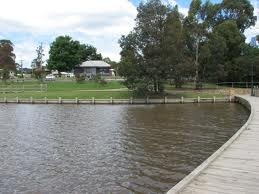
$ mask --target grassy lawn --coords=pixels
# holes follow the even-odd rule
[[[72,99],[77,97],[82,99],[86,99],[94,97],[99,99],[104,98],[109,98],[111,97],[121,99],[126,98],[130,98],[133,92],[128,91],[126,87],[122,83],[115,81],[108,82],[108,83],[103,85],[93,81],[89,81],[82,83],[78,83],[70,81],[56,81],[52,82],[47,82],[48,88],[47,92],[34,91],[20,92],[15,93],[15,92],[4,93],[0,93],[0,98],[6,97],[9,98],[13,98],[17,97],[22,98],[28,98],[33,97],[38,99],[46,97],[53,99],[60,97],[68,99]],[[40,83],[36,81],[27,81],[25,82],[14,83],[10,83],[6,86],[3,86],[3,82],[0,86],[3,87],[21,87],[24,85],[25,87],[33,85],[40,89]]]
[[[48,90],[45,92],[40,92],[40,83],[37,81],[28,81],[24,82],[14,83],[9,83],[9,86],[4,86],[3,83],[0,83],[0,99],[5,97],[10,98],[17,98],[15,97],[24,98],[28,98],[32,97],[36,99],[42,99],[46,97],[50,99],[56,99],[61,96],[64,99],[73,99],[77,97],[80,99],[89,99],[93,97],[97,99],[109,99],[111,96],[115,99],[127,99],[131,97],[137,98],[138,96],[134,95],[132,91],[127,90],[127,89],[121,82],[115,81],[111,81],[103,85],[99,83],[92,81],[87,81],[83,83],[78,83],[71,81],[60,81],[48,82]],[[202,98],[212,98],[213,96],[220,97],[225,97],[221,94],[217,93],[213,90],[209,91],[199,91],[190,89],[186,89],[182,91],[177,89],[168,87],[168,84],[165,89],[169,90],[165,94],[161,95],[151,95],[150,98],[160,98],[166,96],[170,98],[181,98],[182,96],[186,98],[196,98],[199,96]],[[11,88],[19,87],[28,86],[35,85],[38,91],[14,92],[3,93],[1,90],[1,87],[13,87]]]

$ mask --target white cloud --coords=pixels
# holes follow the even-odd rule
[[[1,1],[1,7],[12,7],[12,12],[8,9],[1,9],[0,16],[0,28],[2,32],[0,35],[5,35],[15,43],[15,52],[17,56],[17,60],[24,59],[28,64],[35,56],[35,50],[39,43],[44,42],[47,46],[57,36],[66,34],[71,35],[74,39],[78,39],[94,45],[104,56],[108,56],[114,60],[119,60],[119,49],[118,40],[122,34],[126,34],[133,28],[135,19],[137,12],[135,6],[127,0],[64,0],[60,1],[48,0],[43,1],[33,0],[28,0],[24,1],[18,0]]]

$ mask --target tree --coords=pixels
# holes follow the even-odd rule
[[[80,64],[83,57],[82,54],[83,50],[82,47],[78,41],[74,41],[71,37],[67,36],[58,36],[55,41],[51,44],[49,54],[49,58],[48,62],[47,67],[50,70],[57,70],[59,73],[60,76],[62,71],[71,71],[75,66]]]
[[[0,40],[0,68],[2,71],[2,80],[6,81],[9,77],[9,71],[14,71],[16,70],[15,55],[13,52],[13,43],[9,40]]]
[[[103,62],[104,61],[112,66],[110,67],[115,70],[116,76],[118,73],[118,67],[119,69],[118,64],[116,61],[112,61],[109,57],[105,57],[107,58],[103,58]]]
[[[174,80],[174,82],[177,88],[181,87],[184,82],[184,79],[191,76],[193,71],[192,63],[191,59],[187,54],[185,50],[186,46],[185,35],[185,30],[183,26],[183,16],[179,13],[178,8],[176,5],[173,10],[169,13],[166,20],[165,25],[163,44],[163,57],[165,61],[164,63],[166,64],[167,68],[168,79],[170,79]]]
[[[185,19],[184,23],[184,27],[186,30],[186,34],[187,44],[189,51],[190,57],[191,55],[194,60],[195,68],[195,79],[194,77],[195,83],[195,88],[198,89],[201,87],[201,82],[199,74],[200,68],[200,63],[199,59],[200,53],[200,48],[202,44],[206,41],[207,37],[207,31],[208,23],[204,22],[204,20],[205,16],[201,14],[205,11],[202,8],[202,1],[200,0],[192,0],[189,10],[188,15]]]
[[[131,80],[131,85],[144,87],[149,87],[151,82],[153,86],[153,91],[158,92],[163,91],[163,86],[162,82],[167,79],[165,74],[167,68],[164,62],[162,55],[163,51],[162,46],[163,37],[164,33],[164,25],[169,8],[163,4],[160,0],[150,0],[145,3],[141,2],[138,8],[137,7],[138,13],[136,19],[136,26],[132,32],[127,36],[122,37],[120,41],[122,48],[122,62],[120,65],[120,69],[126,69],[122,65],[132,66],[132,68],[136,68],[136,70],[121,71],[123,76],[127,75],[127,81]],[[135,75],[132,75],[135,71],[142,72]],[[134,43],[134,46],[132,47],[131,43]],[[138,64],[132,64],[133,62]]]
[[[93,46],[89,45],[81,44],[80,47],[81,62],[91,60],[102,60],[102,55],[99,53],[97,53],[97,49]]]
[[[257,18],[254,15],[254,8],[251,4],[249,0],[222,0],[224,1],[220,4],[220,8],[218,14],[218,23],[222,23],[224,21],[228,20],[232,20],[236,21],[237,26],[240,30],[242,33],[247,29],[252,26],[254,26]]]
[[[44,53],[43,44],[41,43],[37,48],[36,50],[37,56],[34,60],[33,58],[32,65],[33,73],[36,78],[37,79],[42,80],[42,77],[44,73],[44,71],[42,67],[42,64],[45,62],[43,61]]]
[[[142,58],[137,51],[137,37],[135,32],[132,32],[126,36],[122,36],[120,40],[119,41],[120,47],[122,48],[121,55],[121,60],[118,66],[118,73],[126,78],[125,84],[128,88],[133,89],[143,89],[143,88],[142,87],[138,88],[139,84],[144,81],[143,73],[142,69],[140,65],[140,61]],[[145,91],[148,88],[146,87],[144,89]]]
[[[47,68],[50,70],[56,70],[60,73],[62,71],[71,71],[75,66],[80,64],[84,61],[91,60],[102,60],[102,55],[98,53],[96,48],[90,45],[80,44],[80,42],[78,41],[74,41],[71,37],[67,36],[60,36],[56,38],[56,40],[50,45],[49,58]]]

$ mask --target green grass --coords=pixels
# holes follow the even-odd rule
[[[0,99],[5,97],[10,98],[17,98],[15,97],[24,98],[28,98],[32,97],[36,99],[42,99],[46,97],[50,99],[56,99],[60,97],[64,99],[73,99],[77,97],[80,99],[89,99],[93,97],[97,99],[109,99],[111,96],[115,99],[127,99],[131,97],[138,98],[133,92],[128,90],[121,82],[115,81],[111,81],[104,85],[97,83],[93,81],[87,81],[83,83],[78,83],[71,81],[56,81],[52,82],[48,82],[48,88],[47,92],[34,91],[26,92],[20,92],[0,93]],[[150,98],[162,98],[167,95],[170,98],[181,98],[182,96],[186,98],[196,98],[199,96],[202,98],[212,98],[213,96],[220,97],[224,97],[224,95],[217,93],[213,90],[209,91],[208,90],[204,91],[199,91],[190,89],[186,89],[182,91],[172,88],[167,93],[159,95],[150,95]],[[36,86],[40,89],[40,83],[35,80],[23,82],[15,83],[9,83],[8,87],[20,87],[23,85],[28,86],[32,85]],[[3,87],[3,83],[0,83],[0,88]]]
[[[110,98],[110,97],[122,99],[123,98],[128,98],[132,96],[132,92],[128,91],[122,83],[115,81],[108,82],[108,83],[103,85],[93,81],[89,81],[82,83],[78,83],[70,81],[55,81],[53,82],[48,82],[48,88],[47,92],[34,91],[30,92],[20,92],[14,93],[16,92],[6,93],[0,93],[0,98],[6,97],[9,98],[13,98],[17,97],[22,98],[28,98],[32,97],[38,99],[47,97],[51,99],[52,98],[54,99],[60,97],[68,99],[72,99],[77,97],[82,99],[86,99],[94,97],[99,99],[102,98]],[[37,84],[40,91],[40,83],[36,81],[27,81],[25,82],[14,83],[10,83],[6,86],[1,85],[1,87],[20,87],[23,85],[28,86],[32,85],[37,86]],[[111,91],[114,90],[122,90],[123,91]]]

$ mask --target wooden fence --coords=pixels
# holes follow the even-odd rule
[[[47,84],[41,84],[37,85],[0,85],[0,93],[13,93],[30,92],[47,92],[48,88]]]

